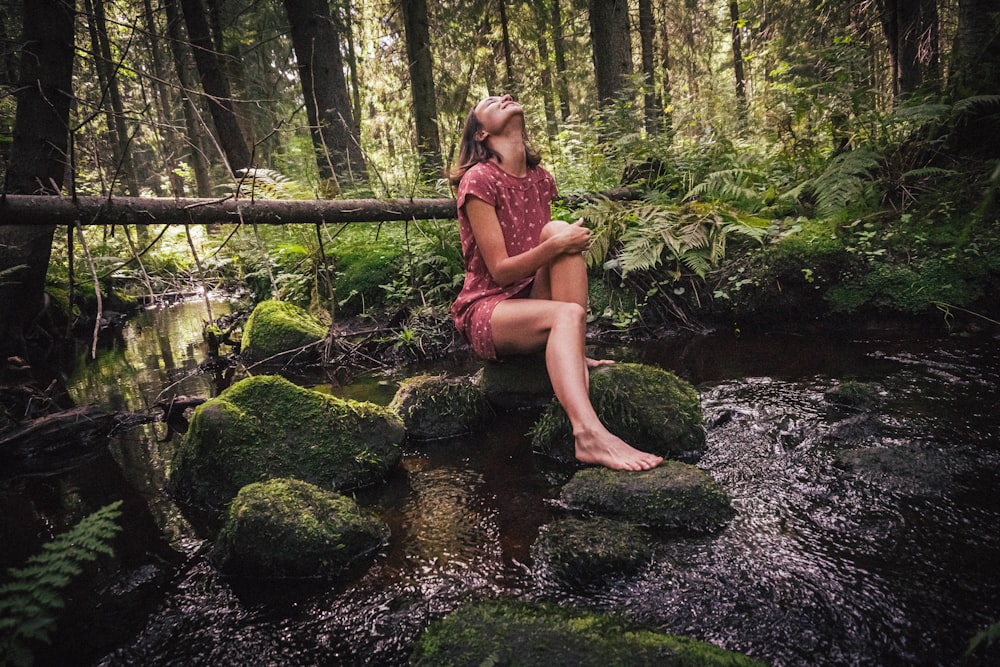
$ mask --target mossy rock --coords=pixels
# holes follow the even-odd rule
[[[512,355],[497,361],[488,362],[479,373],[477,380],[488,401],[500,409],[541,408],[552,400],[553,394],[543,353],[531,355]]]
[[[244,485],[274,478],[291,477],[313,483],[325,489],[343,491],[370,485],[382,480],[401,457],[400,445],[404,435],[403,426],[395,413],[371,403],[346,400],[303,388],[277,376],[254,376],[241,381],[196,409],[189,428],[174,454],[169,485],[171,493],[196,516],[208,519],[221,517],[227,505]]]
[[[727,493],[708,473],[692,465],[676,461],[665,460],[660,466],[651,470],[638,472],[612,470],[605,468],[590,468],[579,471],[562,488],[560,499],[572,508],[611,517],[623,518],[640,524],[663,528],[673,528],[696,532],[712,532],[721,528],[735,515]]]
[[[877,388],[871,384],[859,381],[847,380],[828,390],[824,396],[827,402],[833,405],[858,410],[867,410],[876,407],[880,402],[880,396]]]
[[[291,303],[269,300],[257,304],[245,324],[241,343],[241,351],[245,360],[251,363],[269,361],[284,363],[294,358],[306,362],[314,360],[318,357],[318,344],[327,336],[327,328],[305,310]]]
[[[452,437],[469,433],[485,422],[490,415],[491,409],[478,385],[467,378],[451,377],[444,375],[420,375],[406,380],[402,383],[389,407],[401,418],[408,436],[420,440],[431,440]]]
[[[511,601],[485,601],[462,606],[445,618],[432,624],[418,640],[409,663],[416,667],[479,667],[483,665],[506,665],[526,667],[638,667],[649,666],[722,667],[755,666],[763,664],[748,657],[694,639],[647,630],[619,617],[545,604]]]
[[[218,535],[211,558],[226,573],[256,577],[337,577],[363,562],[385,544],[389,533],[388,527],[377,517],[361,510],[352,499],[299,480],[280,478],[244,486],[230,505],[227,521]]]
[[[630,363],[617,363],[592,369],[590,395],[596,412],[608,429],[638,449],[673,459],[695,461],[704,450],[705,442],[702,412],[698,393],[691,384],[672,373],[654,366]],[[537,453],[565,462],[575,461],[575,449],[571,425],[561,405],[553,398],[532,429],[532,447]]]
[[[653,553],[653,542],[649,535],[638,527],[625,521],[596,517],[585,518],[565,517],[554,521],[541,527],[538,538],[531,547],[532,560],[536,567],[548,577],[572,586],[584,588],[602,583],[611,577],[632,575],[651,560]]]

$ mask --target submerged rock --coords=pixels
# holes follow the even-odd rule
[[[420,375],[409,379],[402,383],[389,407],[402,419],[407,435],[416,439],[429,440],[446,438],[466,434],[483,424],[490,415],[491,409],[480,387],[467,378],[449,377],[445,375]]]
[[[318,358],[318,344],[327,336],[327,328],[305,310],[290,303],[273,300],[258,303],[245,323],[241,345],[241,351],[244,359],[251,363],[255,362],[272,361],[276,363],[284,363],[294,359],[300,359],[304,362]]]
[[[586,518],[566,517],[542,526],[537,539],[531,548],[532,562],[546,575],[558,581],[583,588],[601,583],[609,577],[631,575],[651,560],[653,553],[652,541],[648,534],[636,526],[624,521],[597,517]]]
[[[345,400],[300,387],[278,376],[256,376],[242,380],[196,410],[188,430],[175,452],[169,483],[170,491],[186,509],[203,518],[221,517],[232,498],[244,485],[279,477],[291,477],[315,484],[325,489],[343,491],[370,485],[383,479],[389,469],[400,461],[403,427],[397,416],[385,408],[369,403]]]
[[[244,486],[230,505],[227,519],[215,543],[211,559],[226,573],[256,577],[336,577],[375,553],[387,541],[389,529],[380,519],[360,509],[352,499],[298,480],[280,478]]]
[[[546,368],[544,354],[510,355],[499,361],[487,362],[478,376],[478,383],[490,403],[502,409],[541,408],[552,400],[553,392]]]
[[[668,667],[672,665],[703,666],[755,666],[763,664],[750,658],[694,639],[647,630],[619,617],[552,605],[512,601],[485,601],[462,606],[442,620],[432,623],[418,640],[410,664],[419,667],[478,667],[482,665],[516,665],[524,667],[607,667],[615,665]]]
[[[609,430],[639,449],[670,458],[695,461],[705,449],[705,436],[698,393],[691,384],[672,373],[654,366],[630,363],[618,363],[591,371],[591,400],[598,415]],[[557,401],[552,400],[534,426],[532,432],[532,446],[536,452],[566,462],[575,461],[573,431],[565,412]]]
[[[711,532],[721,528],[735,515],[728,495],[708,473],[690,464],[668,460],[652,470],[637,472],[612,470],[605,468],[590,468],[579,471],[562,489],[560,499],[572,508],[613,517],[618,517],[649,526],[680,529],[698,532]]]

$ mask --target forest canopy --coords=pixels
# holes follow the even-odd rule
[[[0,160],[5,194],[118,197],[231,198],[296,200],[450,198],[445,171],[455,162],[461,126],[472,105],[485,95],[511,93],[524,104],[531,137],[564,194],[593,193],[632,184],[645,194],[635,205],[604,203],[586,212],[602,240],[591,262],[639,280],[636,308],[608,304],[624,324],[670,279],[708,277],[724,256],[724,238],[821,238],[832,230],[855,255],[880,252],[873,241],[902,226],[925,239],[941,231],[941,219],[957,224],[957,233],[937,241],[967,253],[969,237],[995,221],[1000,102],[1000,11],[991,0],[812,2],[741,0],[483,0],[428,3],[423,0],[27,0],[0,6],[3,63],[0,72]],[[79,229],[56,235],[56,224],[22,226],[8,215],[0,226],[0,336],[7,350],[23,351],[26,331],[36,325],[46,292],[120,277],[141,292],[180,264],[193,272],[253,280],[266,273],[270,285],[255,292],[260,297],[321,292],[329,247],[339,237],[367,249],[380,234],[333,229],[266,231],[219,227],[161,230],[155,225]],[[407,295],[435,289],[444,303],[462,268],[453,253],[433,249],[407,266],[423,266],[423,283],[410,274]],[[424,225],[418,234],[431,248],[455,245],[446,228]],[[719,272],[706,293],[729,298],[740,278]],[[280,258],[300,249],[310,261],[282,266]],[[346,278],[329,302],[350,301]],[[672,301],[657,308],[681,316],[684,306]],[[807,259],[799,269],[811,277],[821,267]],[[351,249],[344,249],[339,276],[343,279]],[[67,294],[70,317],[81,306]],[[282,280],[314,285],[282,288]]]

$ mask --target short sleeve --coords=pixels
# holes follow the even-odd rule
[[[497,182],[490,172],[482,168],[480,163],[470,168],[462,178],[456,194],[457,208],[462,209],[466,203],[467,197],[471,195],[494,207],[497,205]]]

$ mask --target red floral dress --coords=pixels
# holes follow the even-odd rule
[[[557,192],[553,177],[541,167],[533,167],[523,178],[510,175],[491,161],[473,165],[462,177],[457,192],[457,205],[463,255],[466,268],[466,274],[462,290],[452,306],[451,315],[457,329],[463,335],[477,355],[485,359],[497,359],[491,324],[492,313],[497,304],[509,298],[523,298],[529,295],[533,276],[504,287],[495,282],[477,245],[464,207],[468,196],[472,195],[495,208],[504,239],[508,256],[516,256],[538,245],[541,230],[551,219],[551,202]]]

